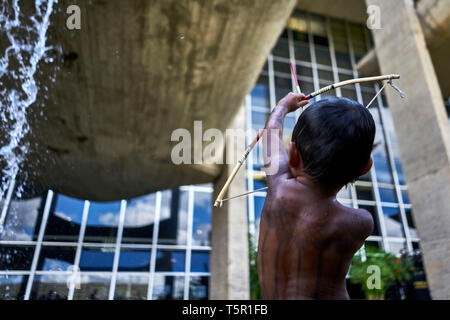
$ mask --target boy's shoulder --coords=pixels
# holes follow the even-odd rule
[[[374,226],[374,221],[372,216],[367,210],[363,209],[358,209],[340,205],[342,211],[339,217],[341,226],[345,227],[345,232],[348,232],[357,237],[366,238],[372,233]]]

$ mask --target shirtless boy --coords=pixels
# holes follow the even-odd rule
[[[336,194],[344,187],[369,171],[372,165],[371,153],[375,134],[375,123],[369,111],[357,102],[344,98],[333,98],[323,99],[310,105],[300,116],[294,129],[288,155],[282,141],[282,132],[284,119],[287,114],[310,102],[303,100],[304,95],[289,93],[278,104],[269,117],[266,126],[269,138],[264,146],[269,160],[278,162],[279,169],[275,174],[267,175],[268,191],[261,216],[258,250],[258,270],[263,299],[350,299],[346,289],[345,278],[353,256],[362,245],[373,229],[373,219],[369,212],[344,206],[336,200]],[[271,151],[273,145],[278,146]]]

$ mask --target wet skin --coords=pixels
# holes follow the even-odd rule
[[[300,100],[305,96],[291,93],[281,100],[268,119],[266,126],[268,138],[264,146],[271,162],[277,161],[279,169],[274,175],[267,175],[268,191],[261,216],[258,249],[258,270],[263,299],[349,299],[345,283],[345,278],[353,256],[373,230],[373,219],[369,212],[359,209],[354,209],[341,205],[336,199],[336,194],[344,186],[325,186],[308,176],[303,170],[301,157],[295,145],[291,142],[289,157],[282,142],[282,125],[286,114],[309,102]],[[372,164],[371,159],[366,168],[362,174],[368,171]],[[278,146],[271,151],[273,145]]]

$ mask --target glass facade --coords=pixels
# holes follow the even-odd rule
[[[297,11],[290,18],[285,29],[268,58],[253,89],[246,100],[246,113],[247,129],[259,130],[263,128],[268,115],[282,97],[295,89],[290,70],[290,62],[295,61],[296,70],[302,92],[309,93],[336,82],[358,77],[356,64],[372,46],[372,40],[368,31],[364,26],[335,19]],[[418,237],[413,221],[407,189],[398,155],[398,148],[391,115],[383,92],[372,104],[370,109],[377,126],[374,149],[372,154],[374,165],[370,172],[340,192],[337,197],[340,202],[351,207],[367,209],[373,216],[375,223],[374,231],[367,241],[397,255],[402,247],[411,251],[418,246]],[[343,96],[357,101],[365,105],[373,98],[380,87],[378,83],[362,83],[333,90],[316,97],[313,101],[330,96]],[[255,190],[266,186],[265,175],[261,168],[263,163],[262,144],[257,144],[247,162],[247,185],[249,190]],[[250,229],[257,237],[260,216],[266,193],[263,191],[248,195],[248,206]],[[284,125],[284,143],[288,146],[294,126],[301,110],[287,115]]]
[[[4,228],[0,234],[0,299],[44,299],[48,300],[67,299],[113,299],[117,300],[132,299],[207,299],[208,295],[211,216],[211,205],[212,185],[187,186],[158,192],[126,201],[100,203],[75,199],[49,191],[43,196],[28,200],[12,201],[7,211]]]
[[[24,200],[3,201],[1,205],[4,227],[0,233],[0,299],[206,299],[208,295],[212,193],[212,184],[205,184],[162,191],[132,199],[106,203],[99,203],[75,199],[49,191],[40,197]],[[268,58],[253,89],[246,99],[246,113],[247,129],[262,129],[270,111],[285,94],[295,89],[290,73],[289,61],[294,60],[302,91],[308,93],[335,82],[358,77],[355,65],[372,45],[371,39],[366,29],[361,25],[301,12],[295,12]],[[377,125],[377,130],[373,155],[374,165],[370,172],[340,192],[337,198],[345,205],[367,209],[373,216],[376,224],[373,234],[366,240],[398,255],[400,248],[417,249],[419,241],[411,213],[411,206],[398,155],[397,145],[390,112],[382,93],[370,108]],[[315,99],[320,99],[330,95],[344,96],[366,104],[372,99],[379,88],[379,84],[370,83],[349,86],[328,92]],[[249,191],[266,186],[262,165],[262,145],[258,144],[247,161],[247,183]],[[258,192],[248,196],[249,229],[252,234],[257,235],[260,216],[266,193]],[[284,139],[288,143],[297,118],[301,110],[286,117]]]

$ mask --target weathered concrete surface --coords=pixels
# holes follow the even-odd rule
[[[382,73],[397,73],[401,75],[398,85],[407,93],[407,99],[402,101],[394,90],[385,90],[393,118],[400,151],[400,156],[414,211],[414,216],[420,239],[429,286],[433,299],[450,299],[450,145],[448,139],[448,123],[439,86],[430,56],[428,52],[422,30],[411,0],[384,1],[380,0],[366,0],[368,5],[375,4],[380,6],[383,19],[383,29],[373,31],[377,55]]]
[[[225,129],[256,79],[267,56],[282,30],[295,4],[295,0],[273,1],[269,0],[153,1],[144,0],[124,1],[76,1],[81,9],[81,30],[67,30],[66,25],[66,9],[74,1],[60,0],[58,4],[59,11],[52,14],[48,45],[61,45],[62,53],[52,52],[61,65],[53,84],[47,81],[50,88],[44,107],[34,106],[30,119],[33,135],[30,139],[32,147],[25,171],[37,185],[76,197],[101,201],[132,197],[162,189],[184,184],[200,183],[212,180],[219,175],[220,168],[213,165],[189,165],[177,166],[171,163],[171,151],[176,142],[170,142],[171,132],[178,128],[186,128],[192,132],[193,120],[203,120],[203,131],[209,128]],[[41,81],[44,85],[51,69],[43,63]],[[44,117],[38,116],[42,110]]]
[[[216,300],[227,299],[249,299],[250,295],[249,272],[248,222],[247,203],[247,197],[241,197],[223,203],[222,207],[213,207],[211,239],[212,246],[210,264],[211,271],[210,284],[210,299]],[[245,168],[241,168],[229,188],[225,198],[246,192],[246,181]],[[214,201],[234,167],[234,161],[233,164],[225,165],[221,177],[215,182],[214,189],[213,199]],[[241,143],[233,143],[231,139],[227,139],[227,151],[233,150],[236,160],[245,152],[245,144]],[[231,128],[241,129],[245,128],[245,107],[243,106],[236,115]]]

